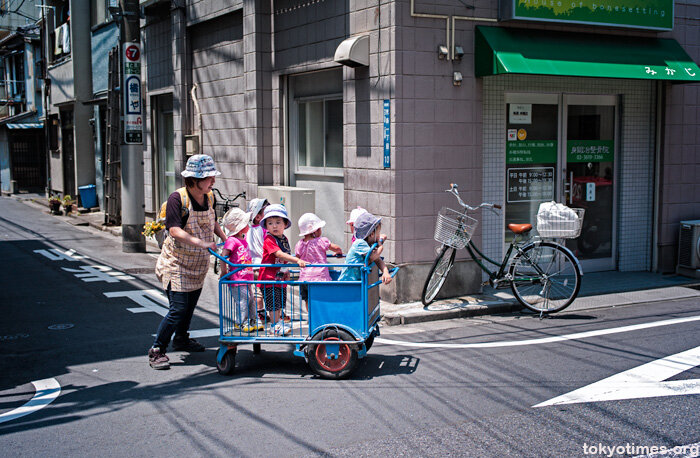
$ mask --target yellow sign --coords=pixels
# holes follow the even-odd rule
[[[519,129],[517,133],[518,140],[522,141],[526,139],[527,137],[527,133],[525,129]]]

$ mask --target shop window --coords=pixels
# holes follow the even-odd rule
[[[343,168],[343,108],[342,99],[322,99],[320,100],[307,100],[298,102],[298,147],[297,170],[307,169],[311,171],[316,170],[320,172],[328,168]]]

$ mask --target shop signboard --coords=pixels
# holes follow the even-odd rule
[[[522,202],[527,202],[550,201],[554,199],[554,167],[535,167],[531,168],[507,168],[507,203]]]
[[[508,165],[521,164],[552,164],[557,162],[557,140],[510,140],[513,136],[509,135],[509,141],[506,142],[506,162]],[[517,138],[517,134],[516,136],[512,138]]]
[[[674,0],[505,0],[501,0],[501,20],[515,19],[520,20],[574,23],[593,25],[627,27],[660,30],[673,30]]]
[[[614,158],[614,140],[569,140],[567,143],[567,162],[613,162]]]
[[[143,144],[143,124],[142,95],[140,44],[136,43],[124,43],[123,47],[124,51],[123,58],[124,90],[124,144]]]

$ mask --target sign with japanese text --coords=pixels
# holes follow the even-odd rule
[[[556,163],[557,157],[557,140],[525,140],[523,141],[510,141],[506,142],[506,163],[510,165],[515,164],[547,164]]]
[[[660,30],[673,30],[674,0],[501,0],[502,19],[514,19],[572,23],[641,28]]]
[[[509,124],[531,124],[532,108],[532,104],[518,104],[511,103],[509,106]]]
[[[549,201],[554,199],[554,167],[543,167],[539,168],[507,168],[507,203],[520,202]]]
[[[384,100],[383,103],[383,168],[390,168],[391,166],[390,136],[390,100]]]
[[[142,98],[141,65],[140,58],[141,58],[140,45],[137,43],[125,43],[123,49],[123,69],[124,79],[123,90],[124,112],[124,142],[127,144],[143,144],[143,121]]]
[[[567,162],[613,162],[614,158],[614,140],[569,140],[567,143]]]

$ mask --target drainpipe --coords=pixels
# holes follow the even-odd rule
[[[495,23],[499,21],[494,18],[469,17],[459,16],[452,16],[452,29],[451,46],[449,47],[450,51],[450,59],[454,59],[455,53],[455,21],[460,20],[478,22],[490,22]]]
[[[446,20],[446,45],[450,50],[450,16],[444,15],[440,15],[421,13],[414,13],[414,0],[410,0],[410,11],[411,17],[417,17],[438,19],[442,19]],[[451,59],[449,55],[445,59],[450,60]]]
[[[197,126],[198,144],[198,148],[199,154],[203,154],[203,145],[202,122],[202,116],[201,112],[196,95],[196,91],[198,87],[197,83],[193,83],[192,89],[190,94],[193,101],[194,106],[197,113]]]

